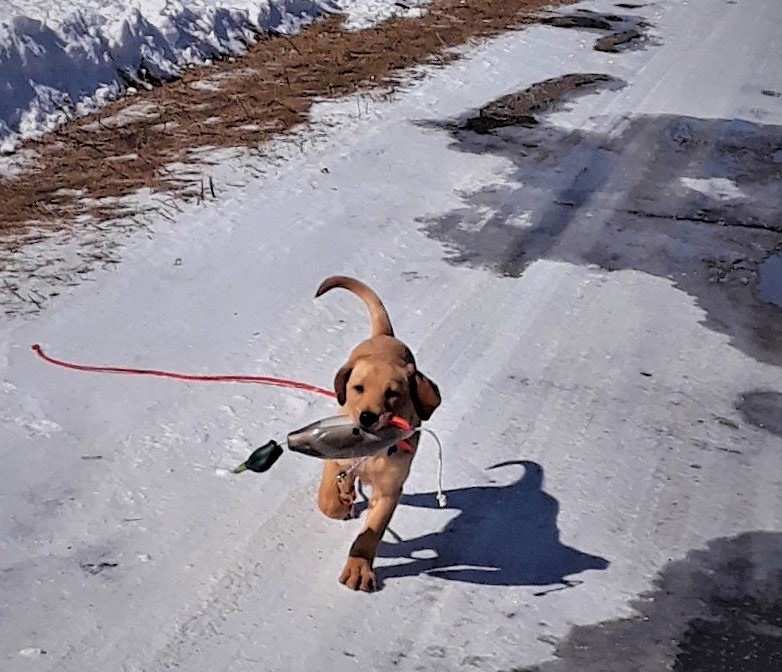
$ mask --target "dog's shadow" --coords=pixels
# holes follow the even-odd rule
[[[604,558],[586,553],[560,543],[557,525],[559,502],[543,490],[543,467],[532,461],[514,461],[500,464],[490,468],[519,465],[524,467],[524,474],[520,479],[506,486],[477,486],[448,491],[448,508],[461,510],[459,514],[447,523],[443,530],[411,539],[398,539],[395,543],[385,542],[380,545],[378,556],[384,558],[405,558],[407,562],[378,568],[383,580],[426,574],[444,579],[476,584],[516,586],[553,586],[557,590],[582,583],[566,578],[586,570],[608,568],[609,562]],[[426,508],[438,508],[434,492],[402,496],[402,505]]]

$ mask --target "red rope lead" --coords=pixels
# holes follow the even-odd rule
[[[331,390],[307,383],[281,378],[265,376],[233,375],[203,375],[187,374],[151,369],[141,369],[118,367],[94,366],[67,362],[53,358],[43,352],[40,344],[33,344],[31,349],[43,360],[50,364],[72,370],[88,372],[158,377],[190,382],[225,382],[250,383],[295,389],[322,395],[331,398],[337,396]]]

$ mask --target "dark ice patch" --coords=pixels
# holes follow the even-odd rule
[[[777,254],[769,257],[759,266],[759,282],[757,288],[759,298],[763,301],[782,307],[782,254]]]
[[[748,423],[782,437],[782,393],[773,391],[762,391],[758,390],[742,394],[737,402],[736,407]]]
[[[710,541],[704,550],[692,550],[684,559],[670,562],[655,579],[653,590],[631,602],[636,612],[632,617],[575,627],[555,646],[554,659],[532,667],[516,667],[512,672],[655,672],[663,670],[678,672],[768,672],[782,669],[782,533],[758,531]]]

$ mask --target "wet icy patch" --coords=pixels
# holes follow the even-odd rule
[[[762,300],[776,305],[782,307],[782,254],[778,254],[770,257],[760,265],[759,270],[758,296]]]

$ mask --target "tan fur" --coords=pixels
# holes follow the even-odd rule
[[[387,311],[376,293],[361,281],[344,276],[333,276],[323,281],[315,296],[319,296],[336,287],[347,289],[363,300],[370,312],[371,336],[356,347],[335,376],[335,389],[342,413],[349,416],[357,423],[370,416],[373,421],[369,428],[383,427],[395,415],[403,418],[415,426],[428,419],[441,402],[438,387],[417,369],[413,355],[409,348],[395,337]],[[351,517],[352,507],[345,500],[344,493],[352,488],[356,477],[372,489],[365,527],[352,544],[347,562],[339,579],[342,583],[355,590],[372,591],[377,585],[372,567],[378,545],[398,504],[403,485],[409,473],[414,454],[398,451],[394,455],[379,454],[367,460],[353,473],[351,482],[342,484],[343,498],[337,483],[337,475],[351,466],[351,461],[325,461],[318,496],[318,506],[329,518],[344,519]],[[417,446],[417,437],[411,443]]]
[[[372,336],[383,335],[394,336],[389,316],[382,302],[375,292],[362,282],[346,276],[331,276],[322,282],[316,293],[316,298],[336,287],[340,287],[350,290],[362,299],[366,304],[370,314]]]

